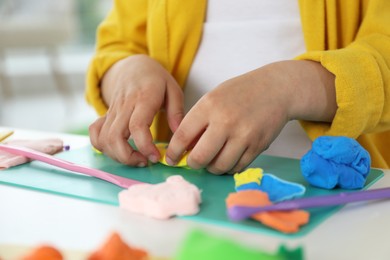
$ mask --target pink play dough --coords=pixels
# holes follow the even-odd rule
[[[165,182],[157,184],[138,184],[130,187],[130,188],[119,193],[119,199],[120,207],[129,211],[160,219],[169,219],[171,216],[192,215],[199,213],[199,205],[201,202],[200,190],[194,185],[188,182],[180,175],[169,176]]]

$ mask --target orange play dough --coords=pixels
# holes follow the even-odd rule
[[[113,233],[103,246],[97,251],[93,253],[89,256],[88,260],[104,260],[108,259],[113,260],[148,260],[148,255],[146,251],[140,249],[134,248],[129,247],[121,238],[118,233]]]
[[[310,215],[307,211],[299,210],[293,210],[291,211],[277,211],[254,214],[250,217],[265,225],[285,233],[294,233],[298,231],[300,226],[308,223]],[[228,208],[234,206],[250,206],[254,207],[271,205],[272,204],[269,199],[267,193],[256,190],[245,190],[235,193],[230,193],[226,199],[226,203]]]
[[[22,260],[62,260],[63,258],[62,254],[55,248],[51,246],[44,245],[37,248],[32,252],[28,255],[22,258]]]

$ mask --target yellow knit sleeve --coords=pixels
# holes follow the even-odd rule
[[[105,73],[114,63],[131,55],[136,54],[143,54],[147,53],[146,40],[147,1],[143,0],[114,0],[112,9],[108,15],[98,28],[97,33],[96,51],[88,68],[86,80],[86,91],[85,91],[87,102],[93,106],[99,115],[103,115],[107,112],[107,107],[101,96],[100,87],[100,82]]]
[[[327,69],[335,75],[336,96],[338,109],[332,123],[330,124],[311,122],[301,122],[308,135],[313,139],[321,135],[342,135],[356,138],[365,133],[371,133],[385,131],[390,129],[390,8],[390,1],[372,1],[365,14],[361,25],[354,41],[344,48],[334,50],[320,51],[310,51],[296,58],[302,60],[311,60],[319,62]]]

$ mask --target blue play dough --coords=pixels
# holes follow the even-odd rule
[[[328,189],[332,189],[338,186],[345,189],[357,189],[363,187],[370,170],[371,161],[369,153],[354,139],[346,137],[323,136],[318,138],[313,142],[312,149],[301,158],[301,170],[304,177],[310,184],[314,186]]]
[[[260,186],[261,185],[256,182],[248,182],[250,183],[246,183],[236,187],[236,191],[249,190],[261,190]]]
[[[305,186],[291,182],[286,181],[279,178],[271,174],[263,174],[260,185],[258,183],[254,182],[247,183],[236,187],[236,191],[249,190],[259,190],[267,193],[271,202],[279,202],[285,200],[291,199],[295,197],[302,196],[305,192]]]

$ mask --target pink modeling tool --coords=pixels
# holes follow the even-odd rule
[[[143,183],[143,182],[127,178],[122,177],[115,175],[96,169],[80,165],[75,164],[71,162],[43,153],[27,148],[23,147],[19,147],[1,144],[0,145],[0,150],[13,154],[22,156],[39,161],[61,168],[71,171],[80,173],[101,179],[114,184],[118,186],[123,188],[127,188],[133,185]]]

